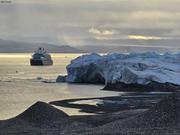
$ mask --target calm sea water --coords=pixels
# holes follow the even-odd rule
[[[54,65],[52,66],[44,66],[40,67],[36,66],[30,66],[29,59],[31,58],[31,54],[0,54],[0,77],[2,78],[6,78],[11,77],[9,78],[28,79],[33,79],[39,76],[40,77],[45,77],[51,79],[53,79],[57,77],[57,75],[62,74],[66,74],[66,65],[70,63],[70,61],[76,57],[77,57],[83,54],[52,54]]]
[[[22,112],[26,109],[31,105],[38,101],[42,101],[47,102],[56,101],[66,99],[78,98],[97,97],[112,96],[117,95],[122,93],[120,93],[107,91],[103,91],[99,90],[104,86],[98,85],[80,85],[61,83],[44,83],[40,80],[38,78],[48,79],[54,81],[59,74],[66,74],[66,67],[70,62],[73,59],[83,54],[51,54],[54,62],[54,66],[30,66],[29,61],[31,54],[0,54],[0,119],[7,119],[15,116]],[[84,115],[84,113],[77,111],[79,110],[68,108],[58,107],[70,115],[75,115],[77,114]],[[88,104],[92,104],[92,102]]]

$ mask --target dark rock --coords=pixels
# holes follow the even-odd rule
[[[68,76],[61,76],[61,75],[57,77],[56,82],[66,82],[66,77]]]
[[[133,91],[132,92],[136,91],[140,92],[143,91],[141,92],[153,91],[157,91],[164,92],[168,91],[172,92],[180,89],[180,86],[178,85],[173,84],[169,83],[164,83],[152,82],[146,85],[137,84],[133,84],[117,83],[113,84],[107,83],[105,87],[102,89],[105,90],[122,91],[131,91],[129,92]]]
[[[39,80],[43,80],[43,78],[42,77],[38,77],[35,79]]]
[[[57,109],[49,104],[42,102],[37,102],[22,113],[16,117],[35,124],[46,124],[50,122],[68,118],[68,115],[61,111],[62,110]]]
[[[72,121],[70,117],[66,114],[60,110],[55,108],[52,106],[46,103],[42,102],[37,102],[21,114],[16,117],[6,120],[0,120],[0,135],[58,135],[63,134],[64,131],[76,131],[84,129],[84,127],[88,127],[89,128],[90,126],[81,122]]]

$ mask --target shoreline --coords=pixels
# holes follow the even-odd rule
[[[85,106],[84,104],[78,104],[77,101],[90,100],[96,99],[120,101],[123,102],[122,98],[118,97],[119,96],[113,97],[92,98],[78,99],[73,99],[58,101],[50,102],[50,104],[42,102],[38,102],[30,107],[25,111],[19,115],[11,119],[7,120],[0,121],[0,127],[1,129],[0,134],[12,134],[17,135],[25,133],[34,135],[40,133],[46,135],[51,135],[53,132],[53,135],[60,134],[77,135],[80,133],[86,135],[101,134],[105,134],[112,135],[117,134],[129,135],[130,131],[132,135],[142,133],[142,135],[146,135],[148,133],[151,135],[153,135],[155,130],[157,133],[157,135],[163,135],[164,131],[164,126],[168,126],[171,130],[178,131],[175,126],[172,125],[175,121],[179,119],[177,113],[178,113],[176,109],[180,105],[178,97],[180,95],[179,92],[172,92],[174,93],[164,95],[158,94],[150,95],[146,94],[141,97],[143,100],[148,98],[152,99],[152,97],[162,99],[145,108],[129,108],[120,110],[117,107],[116,110],[107,111],[103,110],[105,113],[97,113],[97,108],[90,108],[90,110],[94,110],[95,115],[79,116],[70,116],[66,114],[60,110],[52,106],[56,105],[74,107],[79,107],[85,111],[90,105]],[[124,95],[124,99],[139,99],[139,95],[134,95]],[[114,129],[114,125],[118,124],[121,127]],[[137,105],[137,101],[133,103]],[[106,109],[109,107],[105,106],[105,107]],[[151,121],[154,119],[155,117],[155,121]],[[18,122],[18,125],[14,124]],[[122,124],[123,126],[123,131],[122,128]],[[99,111],[102,112],[102,110]],[[173,119],[170,118],[173,117]],[[143,123],[146,122],[146,124]]]
[[[172,130],[176,130],[173,125],[174,121],[168,118],[171,117],[178,117],[176,106],[180,105],[178,97],[180,95],[179,92],[165,93],[162,92],[161,94],[141,94],[125,94],[123,98],[123,96],[92,98],[69,99],[58,101],[54,101],[47,103],[41,102],[37,102],[27,109],[22,113],[13,118],[6,120],[0,120],[0,134],[5,134],[9,135],[12,134],[16,135],[20,135],[25,133],[34,135],[38,134],[49,135],[57,135],[61,134],[66,135],[77,135],[81,134],[85,135],[104,134],[112,135],[117,134],[129,135],[129,131],[133,134],[137,133],[142,132],[142,135],[146,135],[151,130],[153,135],[153,130],[157,129],[158,135],[163,135],[164,127],[168,127]],[[93,106],[82,104],[77,101],[94,100],[96,99],[106,101],[114,101],[124,103],[128,101],[130,103],[129,106],[132,106],[132,103],[138,107],[131,107],[122,109],[123,104],[122,103],[118,109],[116,105],[115,108],[107,108],[113,105],[112,104],[108,105],[104,103],[104,107],[95,105],[93,109]],[[74,107],[81,108],[80,111],[83,111],[93,113],[93,115],[83,116],[76,115],[74,116],[70,116],[54,106],[59,106]],[[111,130],[115,127],[111,125],[117,124],[121,126],[115,130]],[[151,99],[151,104],[148,105],[148,102],[144,102],[144,106],[142,101],[149,101],[146,99]],[[146,121],[143,120],[147,118],[146,125],[142,124]],[[152,121],[155,117],[156,122]],[[152,101],[153,97],[156,100]],[[139,99],[141,101],[138,103]],[[135,122],[140,121],[137,123]],[[127,104],[124,105],[127,106]],[[109,109],[109,111],[106,110]]]

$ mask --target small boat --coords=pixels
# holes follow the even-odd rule
[[[48,65],[52,65],[53,63],[52,58],[51,60],[51,55],[47,53],[45,49],[40,47],[39,49],[38,47],[38,51],[37,49],[32,56],[32,58],[30,60],[30,64],[33,66],[39,66]]]

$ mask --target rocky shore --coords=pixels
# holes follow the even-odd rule
[[[179,135],[180,131],[180,121],[179,123],[180,117],[180,101],[179,96],[180,96],[179,92],[175,92],[177,93],[172,93],[165,96],[162,100],[148,108],[119,110],[112,112],[94,115],[84,116],[69,116],[60,110],[56,108],[49,104],[42,102],[38,102],[33,105],[21,114],[14,118],[7,120],[0,121],[0,135],[25,135],[23,134],[31,135],[82,135],[116,135],[114,134],[124,135]]]
[[[150,92],[154,91],[159,92],[175,92],[175,91],[180,89],[180,86],[178,85],[166,82],[167,83],[163,83],[153,82],[153,81],[145,85],[139,84],[135,83],[137,84],[133,84],[117,83],[113,84],[109,83],[107,83],[103,89],[104,90],[120,91],[131,92],[135,91],[138,92],[138,91],[141,92]]]

